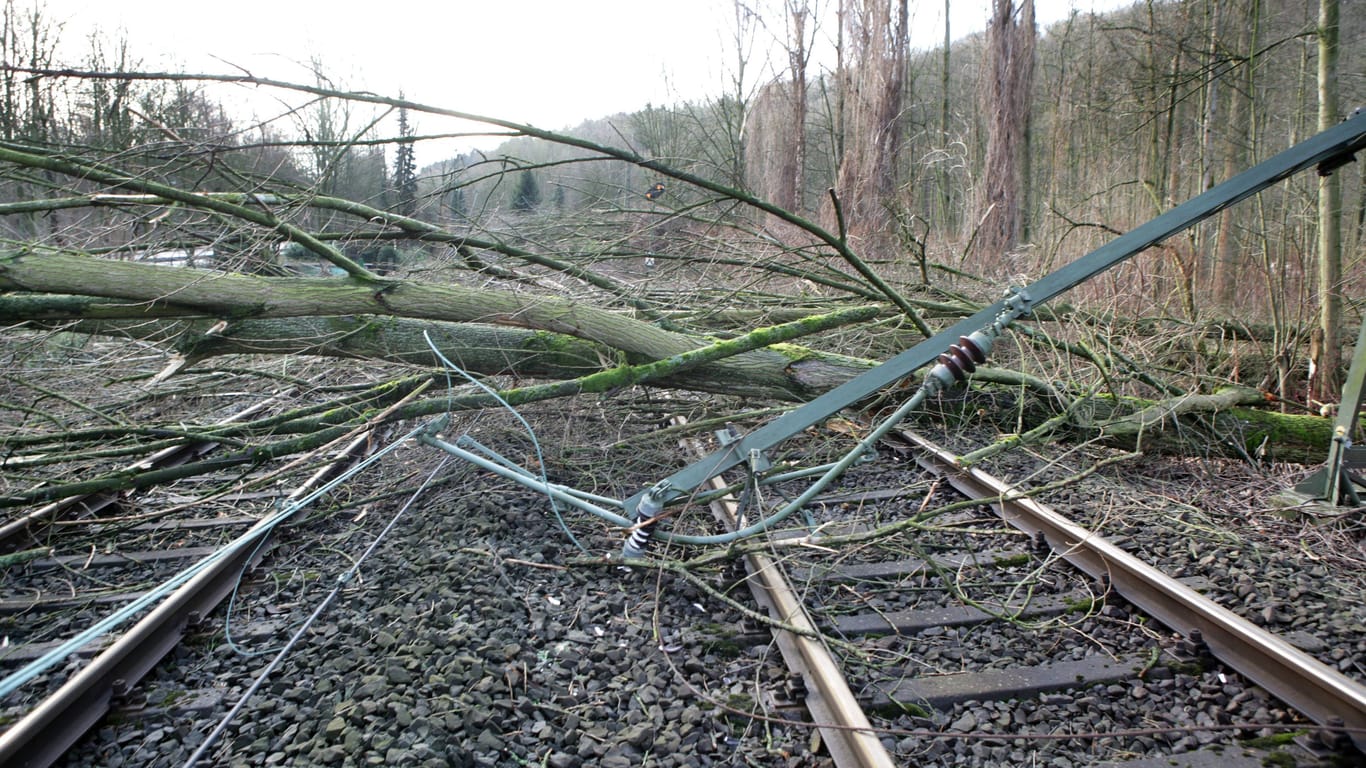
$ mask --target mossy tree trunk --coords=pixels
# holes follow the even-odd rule
[[[0,317],[7,303],[21,303],[41,324],[62,321],[64,330],[129,336],[154,341],[191,360],[226,354],[306,354],[387,360],[431,367],[437,362],[427,342],[428,336],[443,354],[471,372],[528,379],[566,380],[669,358],[708,346],[710,339],[664,330],[625,311],[613,311],[557,297],[453,285],[390,281],[378,286],[353,280],[252,277],[102,260],[83,255],[27,252],[0,257],[0,289],[29,293],[0,298]],[[1096,400],[1088,419],[1069,424],[1076,435],[1164,451],[1315,462],[1325,454],[1332,426],[1326,419],[1275,414],[1247,407],[1262,400],[1256,389],[1229,389],[1210,395],[1185,396],[1161,402]],[[874,361],[784,344],[748,350],[652,380],[652,385],[793,402],[807,400],[873,367]],[[1021,381],[1018,375],[984,368],[977,376],[980,383]],[[865,321],[877,315],[877,307],[861,307],[839,322]],[[809,329],[796,328],[791,335],[832,327],[832,320],[812,320]],[[1036,424],[1058,413],[1041,410]]]

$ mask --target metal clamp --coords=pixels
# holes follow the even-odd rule
[[[658,517],[663,510],[665,496],[672,487],[672,483],[665,479],[658,482],[643,494],[637,506],[634,529],[624,544],[622,553],[623,559],[637,559],[648,554],[652,533],[658,523]]]

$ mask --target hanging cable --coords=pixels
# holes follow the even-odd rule
[[[958,340],[938,356],[936,364],[926,374],[918,390],[870,433],[833,465],[799,496],[769,516],[735,531],[713,535],[688,535],[671,533],[661,536],[664,541],[692,545],[713,545],[726,544],[767,531],[807,504],[858,460],[872,450],[873,446],[929,397],[965,380],[979,364],[984,363],[996,340],[1012,322],[1030,311],[1031,302],[1024,291],[1016,291],[991,324]],[[640,558],[647,553],[654,530],[663,516],[664,502],[672,487],[668,479],[657,482],[643,495],[637,507],[635,529],[622,548],[622,556],[626,559]]]
[[[240,712],[245,704],[300,641],[303,635],[333,602],[354,577],[361,566],[376,549],[446,464],[449,458],[443,458],[408,500],[396,513],[349,569],[339,576],[332,590],[295,632],[257,677],[183,765],[183,768],[192,768],[203,756]]]
[[[166,581],[0,681],[0,698],[6,696],[31,679],[62,662],[69,656],[95,640],[107,634],[188,582],[196,576],[248,546],[255,546],[277,526],[320,497],[427,428],[425,424],[415,428],[394,442],[363,460],[309,494],[284,506],[220,549],[181,571]]]
[[[554,495],[550,491],[549,479],[545,471],[545,463],[540,444],[531,426],[522,415],[494,390],[471,375],[446,357],[437,347],[425,329],[423,335],[426,342],[433,353],[450,371],[454,371],[491,397],[510,413],[522,424],[534,447],[542,488],[547,498],[554,517],[559,527],[572,544],[584,554],[589,554],[587,548],[583,546],[569,529]]]

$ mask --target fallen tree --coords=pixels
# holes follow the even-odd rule
[[[23,306],[0,309],[0,316],[16,317],[35,309],[51,323],[60,320],[56,304],[40,310],[33,294],[50,294],[55,302],[67,305],[66,319],[80,319],[90,310],[101,319],[68,328],[89,332],[121,332],[141,338],[173,341],[183,355],[200,358],[225,352],[308,353],[432,363],[434,359],[421,335],[430,326],[401,320],[428,320],[449,344],[449,357],[466,359],[481,373],[509,373],[523,377],[568,375],[592,358],[630,363],[659,360],[704,346],[708,340],[667,330],[626,314],[548,295],[393,280],[379,286],[332,279],[271,278],[162,267],[62,253],[27,253],[0,255],[0,289],[27,292]],[[830,387],[828,369],[863,365],[834,354],[796,348],[768,347],[719,361],[708,370],[688,377],[694,389],[802,400]],[[835,324],[873,318],[877,307],[845,309]],[[805,319],[792,322],[806,335],[831,328],[825,321]],[[164,319],[168,312],[207,319],[196,326]],[[286,318],[309,320],[291,323],[267,322]],[[119,303],[91,302],[91,298],[111,299]],[[534,333],[516,334],[507,329],[526,329]]]
[[[406,373],[325,399],[305,410],[224,426],[114,424],[91,430],[15,430],[0,437],[23,466],[38,467],[57,449],[78,454],[98,440],[135,438],[134,443],[104,451],[106,456],[190,438],[221,441],[234,449],[205,462],[155,472],[109,475],[72,482],[46,480],[24,490],[10,489],[0,505],[15,506],[100,489],[135,487],[311,450],[374,418],[398,420],[503,403],[515,406],[572,395],[622,393],[639,384],[788,403],[809,400],[872,367],[885,351],[914,344],[930,330],[924,317],[958,317],[977,309],[968,297],[927,285],[925,270],[881,275],[860,258],[843,236],[711,179],[621,149],[501,121],[490,121],[528,136],[564,143],[692,185],[708,196],[678,211],[661,211],[646,219],[626,209],[601,223],[606,235],[589,241],[576,231],[543,238],[522,235],[541,224],[524,220],[498,232],[398,215],[361,203],[286,189],[196,193],[153,178],[147,168],[118,168],[81,150],[0,144],[0,159],[14,176],[38,172],[67,180],[52,195],[0,205],[0,214],[19,216],[95,211],[121,222],[156,221],[155,240],[111,241],[112,227],[64,230],[62,248],[36,237],[0,253],[0,321],[54,333],[106,336],[151,343],[166,356],[156,383],[229,356],[322,356],[399,364]],[[1317,460],[1327,443],[1329,422],[1257,410],[1262,394],[1245,388],[1207,392],[1167,381],[1111,344],[1087,344],[1084,336],[1103,324],[1097,313],[1040,313],[1040,323],[1026,327],[1011,369],[979,367],[974,387],[1008,387],[1032,398],[1016,431],[1036,439],[1065,435],[1141,448],[1230,455],[1251,460]],[[301,244],[338,272],[338,277],[266,276],[138,262],[153,249],[217,243],[270,260],[285,242]],[[657,255],[668,261],[672,281],[695,286],[703,269],[715,296],[707,306],[679,308],[657,286],[661,273],[633,274],[631,264]],[[347,241],[410,243],[406,272],[379,275],[335,245]],[[495,384],[496,395],[474,390],[416,394],[448,361]],[[629,246],[633,234],[667,223],[675,239],[642,251]],[[427,110],[403,101],[301,87],[310,94]],[[305,225],[320,210],[342,218],[327,218],[331,231]],[[738,242],[723,256],[708,250],[717,239]],[[818,311],[784,306],[797,295]],[[763,223],[779,221],[783,237]],[[1066,333],[1045,333],[1046,322]]]
[[[1128,450],[1167,455],[1230,458],[1257,464],[1268,462],[1317,464],[1323,461],[1333,436],[1333,421],[1320,415],[1283,413],[1271,408],[1265,392],[1247,387],[1229,386],[1212,393],[1181,394],[1160,400],[1108,393],[1080,393],[1068,398],[1033,396],[1027,403],[1012,409],[977,408],[978,413],[1006,435],[997,444],[984,446],[965,457],[969,464],[1017,445],[1048,439],[1089,440]],[[982,369],[976,378],[1022,389],[1030,388],[1029,382],[1019,381],[1016,372]]]

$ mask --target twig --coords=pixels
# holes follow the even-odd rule
[[[844,218],[836,191],[831,187],[828,192],[834,204],[840,232],[839,239],[834,245],[837,253],[893,303],[901,312],[907,316],[925,338],[931,338],[934,334],[915,308],[898,292],[887,283],[847,246]]]

